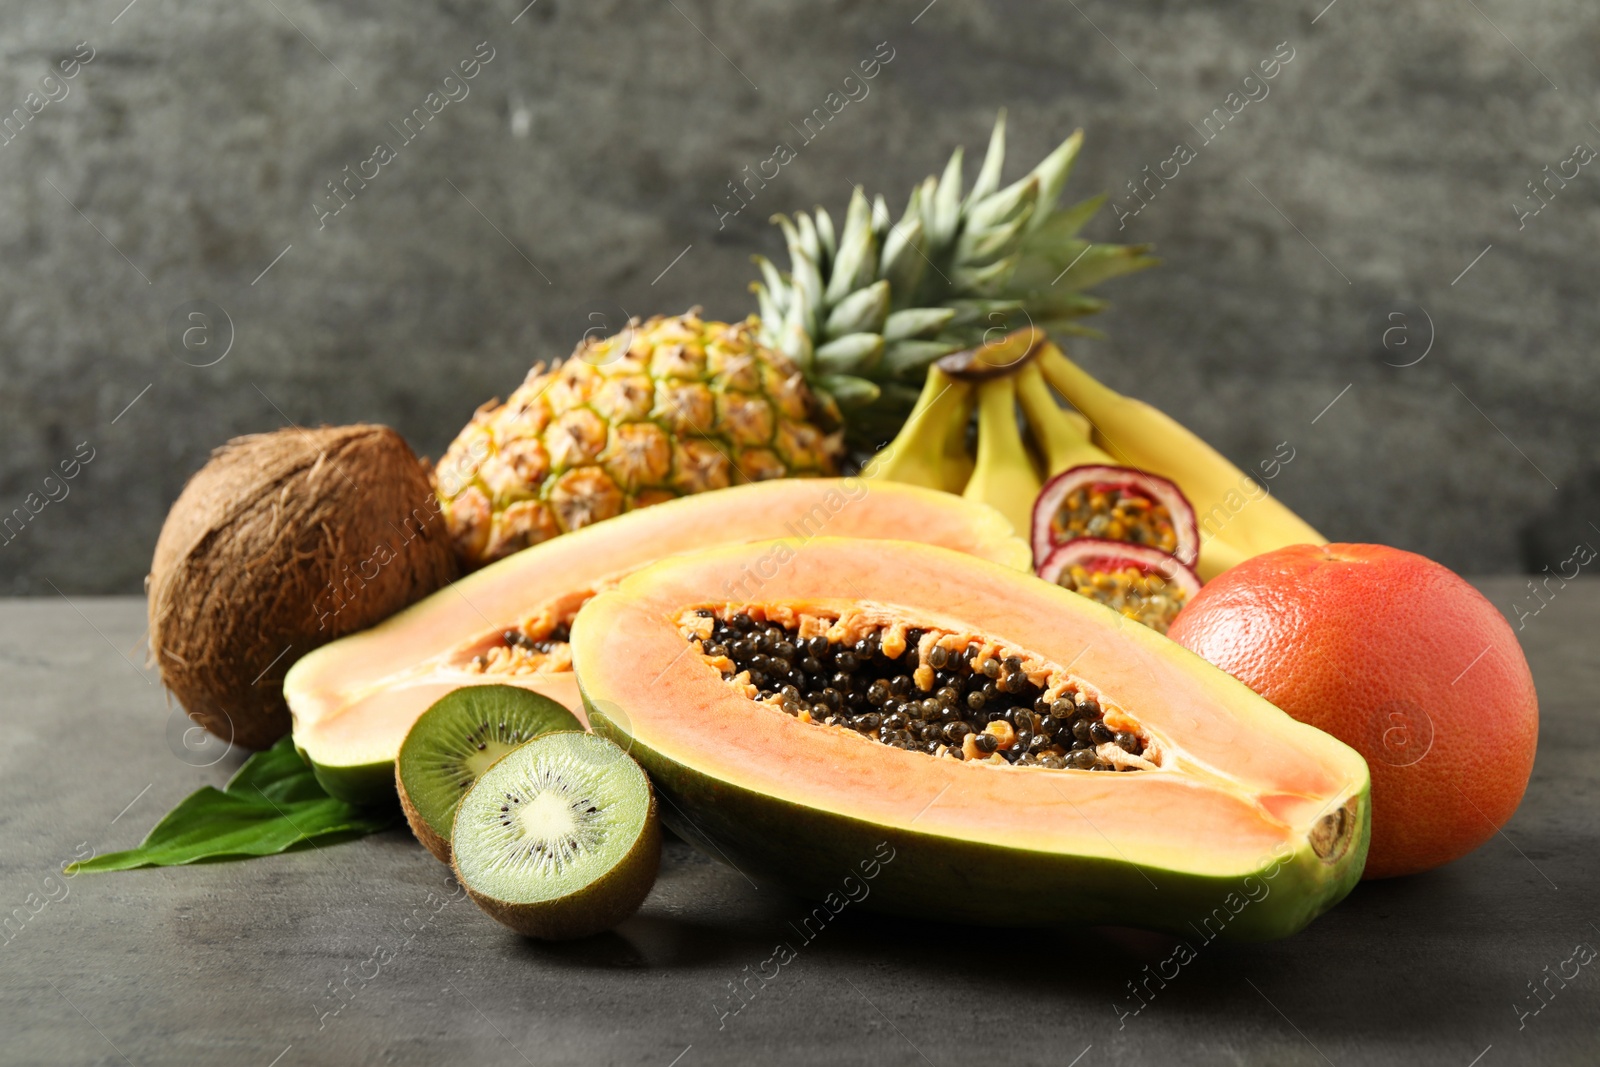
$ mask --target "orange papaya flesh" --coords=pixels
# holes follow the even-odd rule
[[[906,915],[997,925],[1112,923],[1163,929],[1191,938],[1267,939],[1293,933],[1345,896],[1360,877],[1370,831],[1369,777],[1363,758],[1334,738],[1296,722],[1229,676],[1161,636],[1082,596],[982,560],[921,544],[821,538],[797,547],[780,543],[729,546],[666,560],[632,575],[589,602],[573,626],[571,651],[591,728],[612,737],[645,766],[663,799],[662,817],[686,839],[747,874],[823,899],[841,892],[842,879],[873,874],[862,905]],[[700,611],[719,617],[865,619],[880,629],[908,625],[1017,656],[1039,680],[1094,695],[1118,726],[1138,732],[1147,767],[1111,773],[945,757],[884,744],[848,726],[823,724],[751,695],[750,683],[690,640]],[[731,576],[760,573],[731,596],[721,595]]]
[[[519,685],[553,698],[582,717],[582,704],[568,655],[564,631],[589,598],[638,568],[672,554],[719,544],[783,537],[798,545],[825,533],[850,536],[918,538],[1016,570],[1028,568],[1030,552],[998,512],[947,493],[912,486],[847,478],[768,481],[690,496],[630,512],[524,550],[455,582],[371,629],[331,642],[294,664],[283,688],[293,718],[295,743],[329,793],[361,804],[393,801],[393,761],[410,726],[437,699],[459,686],[489,682]]]

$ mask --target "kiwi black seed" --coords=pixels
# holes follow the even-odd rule
[[[582,732],[556,732],[545,735],[509,753],[480,777],[459,802],[453,829],[453,867],[460,883],[485,912],[522,935],[549,940],[569,940],[608,930],[634,913],[648,894],[658,873],[661,842],[654,792],[646,774],[625,752],[607,739]]]
[[[445,695],[420,716],[405,738],[396,761],[396,785],[405,815],[416,837],[442,862],[450,863],[452,822],[461,796],[496,761],[533,738],[552,731],[581,729],[581,724],[565,707],[538,693],[510,685],[482,685],[459,688]]]
[[[962,749],[971,734],[981,758],[997,753],[1009,764],[1058,770],[1133,769],[1101,746],[1109,744],[1132,756],[1145,756],[1145,739],[1136,731],[1111,728],[1099,701],[1073,680],[1060,687],[1030,679],[1023,655],[981,643],[949,648],[947,633],[909,626],[898,656],[884,653],[885,630],[866,633],[848,644],[815,634],[801,638],[797,625],[758,621],[745,611],[713,612],[709,633],[697,621],[691,639],[707,659],[717,661],[726,681],[745,676],[756,689],[756,698],[817,724],[851,729],[891,747],[936,754],[969,755]],[[1003,741],[985,728],[999,721],[1010,727]],[[919,645],[930,632],[938,638],[922,655]],[[740,636],[755,634],[759,642]]]

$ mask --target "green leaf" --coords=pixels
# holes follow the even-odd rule
[[[820,205],[815,211],[815,226],[821,246],[828,261],[832,261],[837,251],[837,242],[833,223],[831,217]]]
[[[969,207],[965,225],[969,231],[980,231],[990,229],[1015,219],[1025,212],[1031,212],[1039,200],[1040,186],[1037,176],[1029,175],[1010,186],[993,194]]]
[[[150,866],[173,866],[208,860],[236,859],[276,854],[300,845],[348,839],[386,829],[397,821],[395,812],[366,810],[329,796],[317,782],[310,767],[294,748],[292,738],[286,736],[270,749],[250,756],[222,791],[206,786],[183,800],[163,818],[137,848],[98,856],[66,867],[66,873],[124,870]]]
[[[887,342],[923,337],[930,337],[936,334],[956,316],[955,310],[950,308],[917,308],[895,311],[888,316],[881,332]]]
[[[915,297],[928,262],[922,247],[925,242],[924,228],[920,219],[903,220],[889,229],[883,242],[879,272],[891,285],[891,307],[902,308],[909,306]]]
[[[877,245],[871,226],[871,208],[860,186],[853,191],[842,232],[839,236],[839,248],[823,298],[829,306],[872,282],[878,257]]]
[[[942,341],[902,340],[888,345],[885,349],[881,364],[885,375],[897,377],[919,376],[925,372],[926,367],[936,359],[960,349],[959,344]]]
[[[1031,216],[1032,208],[1031,203],[1017,217],[984,230],[967,230],[957,240],[953,262],[957,268],[981,266],[1016,251],[1023,228]]]
[[[890,288],[888,280],[880,280],[875,283],[848,295],[836,304],[830,312],[823,330],[823,338],[830,340],[850,333],[865,332],[879,332],[889,314]]]
[[[1069,290],[1081,290],[1090,288],[1106,280],[1148,268],[1160,262],[1157,258],[1146,254],[1151,245],[1133,245],[1093,244],[1076,254],[1064,272],[1052,279],[1044,276],[1053,264],[1046,264],[1041,261],[1031,264],[1028,270],[1020,271],[1013,281],[1014,287],[1022,289],[1057,287]]]
[[[878,400],[881,394],[881,387],[872,381],[855,376],[830,374],[820,376],[818,384],[834,398],[841,408],[850,409],[869,407]]]
[[[859,332],[845,335],[828,342],[815,350],[815,366],[823,373],[849,374],[871,371],[877,364],[885,346],[882,337],[874,333]]]
[[[953,153],[931,194],[925,198],[924,219],[930,241],[934,248],[942,251],[954,237],[959,223],[962,198],[962,172],[963,150],[959,146]]]
[[[797,212],[796,217],[800,243],[807,256],[821,267],[827,267],[827,262],[823,257],[823,247],[817,230],[811,217],[806,212]]]
[[[1042,210],[1035,214],[1035,226],[1041,225],[1044,218],[1049,215],[1069,177],[1083,140],[1083,130],[1079,128],[1034,168],[1031,173],[1040,179],[1039,201]]]
[[[998,189],[1005,155],[1005,133],[1006,113],[1003,107],[998,113],[987,150],[977,178],[968,196],[968,206],[985,198]]]
[[[1100,194],[1055,212],[1049,213],[1042,223],[1037,222],[1037,212],[1030,232],[1023,240],[1022,247],[1025,253],[1035,253],[1048,256],[1056,248],[1073,239],[1108,199],[1107,194]]]

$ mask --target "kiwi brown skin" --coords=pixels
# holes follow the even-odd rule
[[[450,842],[434,831],[415,808],[406,789],[397,759],[395,766],[396,785],[400,803],[408,824],[414,835],[421,844],[441,862],[449,865],[452,861],[452,852]]]
[[[530,904],[513,904],[476,892],[452,861],[452,869],[459,884],[485,913],[521,935],[548,941],[576,940],[609,930],[633,915],[646,899],[659,873],[661,834],[654,785],[644,775],[651,799],[643,828],[629,852],[604,876],[582,889],[559,899]]]

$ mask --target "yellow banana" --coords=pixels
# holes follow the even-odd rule
[[[1118,462],[1165,477],[1179,485],[1195,509],[1203,541],[1199,572],[1206,580],[1244,558],[1296,543],[1327,543],[1323,536],[1194,433],[1153,406],[1110,390],[1069,360],[1054,344],[1046,344],[1037,358],[1044,377],[1092,422],[1095,438]]]
[[[863,472],[865,476],[929,487],[955,493],[961,492],[972,471],[973,461],[967,454],[965,439],[973,404],[973,389],[969,383],[953,379],[936,367],[930,367],[923,390],[906,422],[894,439],[871,460]]]
[[[1030,362],[1017,376],[1017,392],[1035,444],[1044,457],[1047,477],[1051,477],[1073,467],[1083,465],[1118,465],[1116,461],[1090,441],[1090,424],[1080,413],[1068,411],[1060,406],[1045,380],[1037,362]]]
[[[1011,521],[1018,536],[1030,539],[1033,507],[1043,484],[1025,447],[1016,419],[1017,390],[1015,376],[1007,375],[983,382],[978,387],[978,435],[976,464],[963,494],[967,499],[983,502],[995,507]]]

